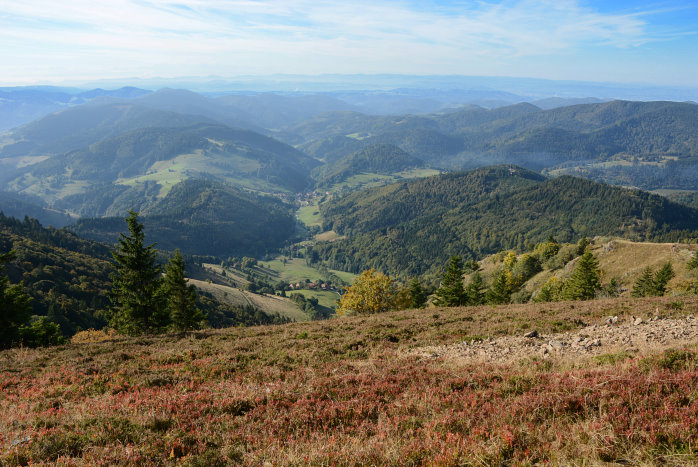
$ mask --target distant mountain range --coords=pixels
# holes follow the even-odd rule
[[[129,208],[146,213],[152,229],[170,247],[172,238],[202,253],[263,252],[281,246],[295,235],[287,222],[295,194],[316,189],[326,192],[347,192],[396,181],[407,184],[410,178],[500,164],[515,164],[535,174],[523,177],[573,175],[603,182],[652,190],[683,190],[682,199],[692,200],[690,192],[698,190],[698,104],[665,101],[639,102],[560,96],[520,103],[521,94],[478,87],[450,89],[444,76],[440,87],[418,89],[407,86],[369,90],[336,89],[317,92],[200,94],[182,89],[164,89],[154,92],[136,88],[85,91],[59,88],[5,88],[0,104],[36,100],[35,114],[59,110],[0,134],[0,211],[19,216],[27,214],[53,225],[64,225],[75,218],[122,218]],[[358,226],[372,219],[378,205],[361,214],[366,219],[348,226],[355,205],[335,215],[331,204],[325,207],[326,222],[345,233],[364,232]],[[86,220],[75,229],[98,238],[113,238],[116,221]],[[233,224],[227,213],[238,213],[251,221],[249,230],[263,237],[255,241],[240,236],[240,223]],[[200,243],[190,225],[205,226],[218,237]],[[164,207],[174,196],[189,213],[180,218]],[[204,193],[215,198],[213,214],[197,212],[211,205],[196,201]],[[255,209],[278,222],[278,229],[253,215]],[[473,254],[485,251],[480,239],[470,242]],[[284,205],[261,202],[270,195]],[[240,248],[221,237],[240,240]],[[400,79],[386,77],[387,82],[399,83]],[[351,195],[356,196],[375,196],[377,192]],[[188,182],[204,184],[194,190]],[[528,233],[537,231],[535,226],[526,226]]]

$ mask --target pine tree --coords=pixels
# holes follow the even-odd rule
[[[667,262],[654,274],[653,281],[653,289],[654,295],[659,296],[663,296],[666,292],[666,287],[669,281],[673,278],[675,274],[672,267],[671,263]]]
[[[143,225],[138,222],[138,213],[130,210],[126,219],[129,231],[129,235],[120,234],[116,250],[112,252],[116,272],[112,275],[113,285],[109,297],[112,303],[112,309],[111,324],[122,333],[133,335],[156,332],[162,330],[166,322],[163,312],[162,299],[159,293],[161,285],[161,267],[156,264],[156,251],[154,245],[145,246]]]
[[[443,276],[440,287],[435,292],[436,297],[435,304],[439,306],[457,306],[464,305],[466,300],[463,282],[463,268],[461,258],[454,254],[449,260],[446,271]]]
[[[422,308],[426,304],[427,298],[426,292],[417,278],[413,278],[409,285],[409,289],[410,307],[414,309],[418,308]]]
[[[172,324],[173,328],[179,331],[186,331],[199,327],[204,317],[200,310],[196,306],[196,293],[194,285],[188,285],[185,276],[185,263],[178,248],[173,258],[171,258],[165,269],[165,274],[162,291],[166,301],[166,309]]]
[[[600,278],[600,272],[597,261],[591,252],[586,252],[580,257],[575,269],[569,279],[565,284],[563,292],[563,298],[570,300],[588,300],[594,298],[597,290],[601,289]]]
[[[634,297],[644,297],[653,295],[654,285],[654,280],[652,270],[648,265],[643,270],[641,274],[636,281],[633,287],[631,294]]]
[[[24,292],[22,284],[9,285],[9,278],[5,275],[3,265],[15,259],[15,254],[13,250],[8,253],[0,254],[0,349],[10,347],[18,344],[21,339],[21,334],[22,326],[28,322],[31,315],[32,308],[31,303],[31,297]]]
[[[489,304],[506,304],[510,302],[511,292],[509,285],[507,270],[503,269],[496,273],[493,280],[492,285],[485,295],[485,301]]]
[[[477,271],[472,276],[470,281],[465,289],[466,305],[473,306],[481,305],[485,302],[484,285],[482,277]]]

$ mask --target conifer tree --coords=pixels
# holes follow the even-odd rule
[[[588,300],[594,298],[597,290],[601,289],[600,278],[600,272],[597,261],[591,252],[587,251],[580,257],[576,267],[569,279],[565,284],[563,292],[563,298],[570,300]]]
[[[417,278],[413,278],[409,285],[409,289],[410,305],[411,308],[422,308],[426,303],[427,299],[427,295],[419,280]]]
[[[446,271],[443,276],[440,287],[435,292],[436,297],[435,304],[439,306],[457,306],[464,305],[466,300],[465,291],[463,284],[463,268],[461,258],[454,254],[449,260]]]
[[[666,287],[668,283],[675,275],[672,266],[670,262],[666,262],[654,275],[653,280],[653,289],[654,295],[659,296],[663,296],[666,292]]]
[[[174,329],[181,331],[191,330],[199,327],[204,317],[200,310],[196,306],[196,293],[194,285],[188,285],[185,276],[185,263],[178,248],[173,258],[170,259],[168,264],[166,265],[162,291],[166,301],[166,309]]]
[[[495,274],[492,285],[487,291],[485,295],[485,301],[489,304],[506,304],[510,302],[511,294],[508,278],[507,269],[502,269]]]
[[[18,344],[21,338],[21,332],[22,328],[28,321],[30,317],[32,309],[31,302],[31,297],[24,292],[22,284],[9,285],[9,278],[5,275],[3,265],[13,260],[15,256],[14,250],[8,253],[0,254],[0,349],[5,348]]]
[[[643,270],[641,274],[636,281],[633,287],[631,294],[634,297],[644,297],[653,295],[654,285],[654,280],[652,270],[648,265]]]
[[[129,231],[129,235],[120,234],[116,250],[112,252],[116,272],[112,275],[113,285],[109,297],[112,303],[112,309],[111,324],[118,330],[126,334],[135,335],[145,333],[150,333],[162,330],[166,322],[163,312],[161,295],[159,294],[161,285],[161,267],[156,264],[156,252],[154,244],[147,247],[144,243],[144,227],[138,220],[138,213],[130,210],[126,219]]]
[[[476,271],[472,276],[470,281],[466,287],[465,292],[466,300],[465,298],[466,305],[473,306],[481,305],[485,302],[484,285],[483,280],[481,275]]]

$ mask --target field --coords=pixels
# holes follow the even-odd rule
[[[315,202],[307,206],[304,206],[298,209],[297,214],[297,218],[305,225],[309,227],[316,226],[321,226],[322,219],[319,210],[319,206],[317,202]]]
[[[421,349],[475,342],[487,348],[490,336],[501,339],[534,329],[541,333],[580,331],[589,324],[602,325],[611,314],[627,325],[632,316],[674,318],[697,314],[698,296],[685,296],[678,307],[676,297],[493,307],[412,310],[318,322],[197,332],[186,336],[120,338],[98,343],[71,344],[45,350],[21,348],[0,352],[0,464],[9,466],[35,464],[84,465],[341,465],[657,465],[698,464],[698,355],[695,336],[679,346],[669,338],[660,348],[583,356],[571,361],[552,356],[488,361],[449,358],[436,353],[420,356]]]
[[[298,258],[288,258],[285,262],[281,259],[277,259],[270,261],[258,261],[258,271],[268,275],[273,281],[296,282],[301,282],[307,280],[314,282],[322,278],[322,274],[316,269],[307,265],[304,259]],[[355,275],[350,273],[340,271],[330,270],[330,272],[349,284],[353,282]]]
[[[306,298],[315,297],[318,299],[318,303],[322,306],[333,309],[336,308],[336,301],[340,298],[337,292],[326,291],[316,290],[306,290],[302,289],[288,293],[299,293],[306,297]]]

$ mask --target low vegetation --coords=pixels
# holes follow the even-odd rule
[[[698,353],[695,348],[670,348],[654,353],[627,353],[570,362],[537,358],[498,364],[414,357],[411,349],[522,333],[535,329],[542,333],[576,329],[605,320],[606,316],[681,317],[698,312],[698,297],[689,296],[676,308],[671,297],[605,300],[528,305],[441,308],[393,312],[279,326],[197,331],[187,337],[105,338],[100,342],[68,344],[47,350],[16,349],[0,352],[0,461],[5,465],[26,465],[30,463],[143,465],[310,464],[452,465],[617,463],[685,465],[696,462],[698,406],[692,395],[698,382]]]

